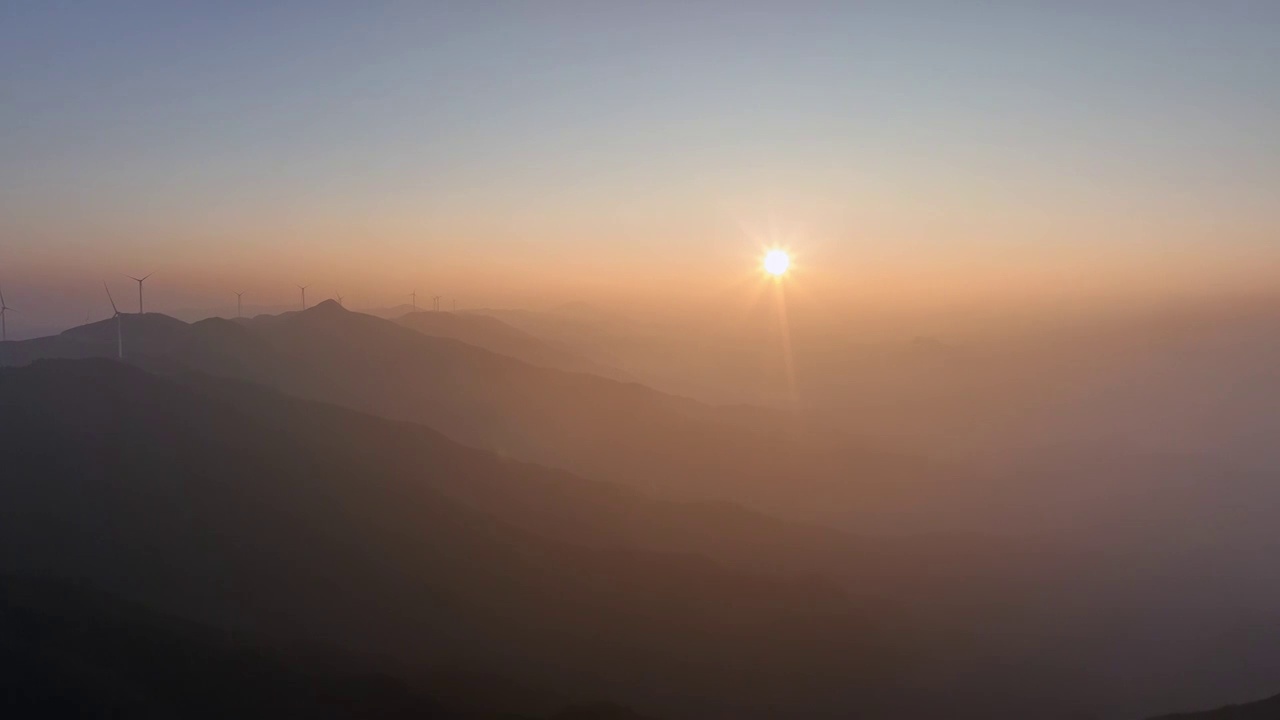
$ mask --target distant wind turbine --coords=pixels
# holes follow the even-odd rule
[[[0,342],[7,341],[7,332],[6,313],[12,309],[8,307],[4,300],[2,290],[0,290]]]
[[[434,311],[438,312],[440,308],[440,300],[443,296],[433,296],[433,305]]]
[[[335,293],[337,302],[340,306],[345,307],[344,304],[344,299],[342,295],[338,293]]]
[[[118,357],[123,359],[122,323],[122,315],[119,311],[110,293],[109,288],[104,281],[104,286],[110,302],[112,306],[117,326],[118,352]]]
[[[148,275],[138,278],[130,276],[126,276],[138,283],[139,301],[139,315],[143,314],[143,282],[155,273],[149,273]]]
[[[237,296],[237,318],[240,318],[242,315],[241,311],[242,307],[242,297],[247,291],[233,293]]]
[[[302,309],[306,310],[307,306],[306,303],[305,290],[310,286],[306,286],[298,285],[301,292],[302,305]]]
[[[409,295],[412,299],[412,304],[414,312],[418,311],[417,310],[416,297],[416,289]]]
[[[7,343],[7,326],[6,317],[7,313],[10,309],[5,302],[2,291],[0,291],[0,343]],[[7,364],[6,359],[7,349],[0,346],[0,368]]]
[[[457,308],[457,299],[455,296],[453,299],[452,297],[453,312],[455,312],[456,314]]]

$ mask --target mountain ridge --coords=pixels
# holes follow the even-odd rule
[[[611,366],[581,357],[569,350],[547,342],[491,316],[481,314],[419,311],[404,314],[393,318],[394,322],[427,335],[451,338],[504,355],[516,358],[534,365],[573,372],[580,372],[625,382],[637,382],[636,378]]]
[[[590,549],[536,536],[454,501],[412,479],[418,473],[458,475],[473,451],[425,465],[368,454],[384,442],[374,435],[365,443],[341,439],[385,428],[386,422],[372,417],[364,430],[346,410],[317,411],[248,387],[252,404],[217,385],[199,391],[112,361],[48,361],[0,373],[0,428],[20,448],[10,459],[11,481],[0,487],[0,570],[80,578],[108,592],[204,622],[285,639],[319,637],[356,652],[371,652],[409,664],[433,659],[483,669],[561,692],[573,689],[658,710],[666,706],[644,677],[665,678],[659,686],[742,705],[762,692],[802,704],[864,693],[848,677],[797,693],[795,684],[774,682],[750,691],[735,672],[760,680],[787,666],[817,668],[818,659],[846,655],[840,666],[867,673],[878,633],[833,587],[791,579],[783,581],[726,569],[707,559],[622,548]],[[891,657],[878,652],[882,669]]]

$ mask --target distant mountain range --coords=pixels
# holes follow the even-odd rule
[[[426,424],[465,444],[603,479],[686,499],[726,499],[795,513],[821,512],[843,502],[833,491],[851,498],[864,493],[849,477],[889,487],[906,477],[936,475],[935,467],[908,457],[861,448],[825,430],[803,428],[784,414],[750,407],[716,407],[608,378],[541,367],[446,337],[430,336],[386,320],[346,310],[328,300],[305,311],[236,322],[215,318],[189,324],[158,314],[121,316],[126,360],[135,365],[157,371],[195,370],[256,382],[296,396],[325,401],[387,417]],[[117,353],[116,321],[108,320],[69,330],[57,336],[7,344],[9,363],[19,365],[43,358],[114,357]]]
[[[1280,493],[1254,492],[1269,485],[1269,472],[1231,466],[1212,457],[1134,454],[1126,448],[1044,448],[1035,453],[967,463],[932,459],[929,448],[892,447],[856,437],[836,422],[746,406],[714,406],[585,372],[567,372],[492,350],[499,349],[551,365],[576,362],[518,340],[516,332],[461,322],[469,339],[488,347],[419,332],[394,322],[346,310],[329,300],[307,310],[240,321],[211,319],[189,324],[158,314],[122,316],[126,361],[147,369],[165,372],[193,370],[255,382],[289,394],[430,426],[467,445],[676,498],[730,501],[789,518],[878,532],[977,529],[998,533],[1056,531],[1063,522],[1128,533],[1132,513],[1141,512],[1152,535],[1220,520],[1198,518],[1239,493],[1254,496],[1250,506],[1234,506],[1251,517],[1231,525],[1246,533],[1261,528],[1268,508],[1280,504]],[[5,345],[9,363],[19,365],[41,358],[113,357],[116,353],[116,322],[108,320],[76,328],[55,336]],[[413,318],[432,332],[463,334],[450,320]]]
[[[634,382],[635,378],[615,368],[579,356],[571,351],[554,345],[513,327],[493,317],[477,314],[465,314],[446,312],[412,312],[393,318],[396,323],[427,335],[450,338],[503,355],[512,357],[536,366],[567,371],[592,374],[625,382]]]

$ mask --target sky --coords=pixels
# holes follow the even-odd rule
[[[0,284],[13,306],[24,296],[30,322],[64,323],[98,298],[101,280],[155,271],[156,310],[228,303],[231,291],[249,289],[264,303],[290,303],[303,282],[346,294],[360,305],[390,305],[412,290],[461,296],[464,304],[514,304],[613,295],[719,296],[752,274],[766,245],[785,244],[795,255],[795,282],[833,301],[879,290],[908,298],[1013,293],[1224,292],[1280,285],[1280,4],[1269,2],[652,2],[76,2],[0,0]]]

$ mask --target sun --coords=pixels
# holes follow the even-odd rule
[[[765,271],[774,276],[779,277],[786,273],[790,265],[790,257],[786,252],[780,249],[772,249],[767,252],[764,258],[763,264]]]

